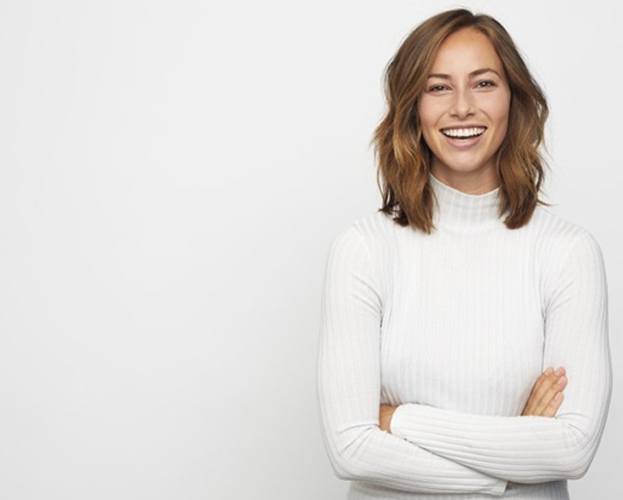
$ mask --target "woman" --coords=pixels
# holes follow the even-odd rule
[[[526,499],[568,499],[567,480],[583,477],[593,460],[605,425],[612,391],[606,276],[601,249],[589,231],[552,213],[538,197],[543,175],[540,152],[548,106],[505,29],[494,18],[459,9],[441,13],[423,23],[405,40],[388,67],[386,85],[388,112],[374,134],[383,198],[382,208],[353,222],[334,238],[326,265],[318,359],[318,396],[324,442],[336,476],[351,481],[349,499],[485,499],[492,495]]]

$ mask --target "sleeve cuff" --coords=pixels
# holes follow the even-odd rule
[[[508,482],[508,481],[500,479],[496,480],[498,481],[496,485],[492,486],[492,487],[490,491],[491,495],[496,496],[504,496],[504,494],[507,488]]]
[[[399,427],[400,411],[403,407],[403,405],[398,405],[392,414],[392,416],[389,425],[389,429],[390,433],[400,437],[396,432]]]
[[[399,405],[393,412],[389,425],[389,432],[403,439],[407,439],[403,436],[400,433],[401,425],[404,430],[406,414],[404,413],[405,409],[405,405]],[[422,405],[411,406],[411,413],[408,417],[412,419],[409,424],[413,431],[413,418],[430,419],[429,424],[434,424],[435,412],[435,408]],[[509,482],[507,480],[491,477],[494,482],[492,486],[488,489],[488,493],[493,496],[504,496]],[[418,416],[414,415],[414,411],[418,413]]]

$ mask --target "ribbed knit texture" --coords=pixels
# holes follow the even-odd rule
[[[431,175],[431,183],[438,202],[433,219],[438,229],[429,235],[397,224],[380,211],[361,217],[340,231],[330,246],[326,263],[318,349],[317,390],[324,443],[335,475],[351,482],[348,499],[476,500],[499,496],[521,499],[568,499],[567,479],[578,479],[586,473],[598,448],[607,418],[612,390],[612,373],[608,332],[608,305],[605,267],[600,247],[590,232],[539,205],[528,224],[518,230],[507,229],[498,213],[500,187],[481,195],[468,194],[450,187]],[[563,401],[555,417],[520,416],[536,379],[548,367],[564,366],[568,380]],[[379,404],[399,405],[391,421],[390,433],[379,428]]]

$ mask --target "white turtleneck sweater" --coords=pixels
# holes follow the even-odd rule
[[[438,201],[433,218],[438,229],[429,235],[397,224],[380,211],[365,215],[341,230],[331,244],[326,263],[318,349],[317,390],[324,443],[336,476],[351,481],[348,499],[476,500],[499,496],[521,499],[568,499],[567,479],[582,478],[591,464],[604,430],[611,398],[612,376],[608,330],[607,284],[603,257],[598,243],[590,232],[539,205],[528,224],[518,230],[508,230],[496,212],[501,188],[475,196],[450,187],[431,175],[432,186]],[[555,417],[520,416],[536,379],[548,367],[564,366],[568,380],[562,403]],[[388,433],[379,428],[379,405],[397,405]]]

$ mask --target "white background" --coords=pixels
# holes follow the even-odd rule
[[[334,477],[321,441],[315,389],[315,362],[322,276],[328,244],[339,229],[379,206],[370,138],[383,113],[382,71],[404,37],[424,19],[444,9],[464,6],[493,15],[508,29],[548,99],[551,113],[547,128],[550,166],[544,199],[556,203],[555,212],[591,230],[603,249],[609,281],[611,349],[615,375],[613,400],[601,447],[586,478],[568,483],[573,499],[621,497],[619,403],[623,285],[622,194],[622,5],[613,1],[447,2],[443,1],[239,2],[161,1],[22,1],[0,3],[0,133],[0,499],[104,499],[342,499],[348,484]]]

